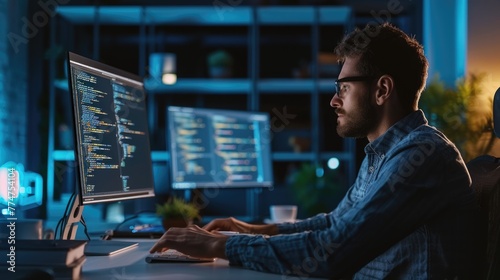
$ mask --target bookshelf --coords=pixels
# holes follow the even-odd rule
[[[329,158],[336,157],[341,163],[341,171],[349,185],[355,179],[355,144],[353,139],[341,139],[335,132],[335,116],[329,103],[339,69],[331,63],[331,56],[334,47],[344,33],[353,28],[353,13],[351,8],[343,6],[241,6],[222,9],[211,6],[57,6],[56,14],[51,23],[50,47],[60,47],[145,77],[145,85],[148,92],[148,110],[154,163],[161,165],[161,172],[169,173],[166,168],[169,157],[165,137],[165,108],[170,105],[258,111],[269,112],[274,121],[273,140],[276,189],[286,185],[287,165],[308,162],[324,165]],[[56,111],[68,89],[67,81],[58,69],[63,61],[52,58],[49,63],[50,95],[50,103],[47,186],[49,203],[57,199],[57,162],[69,162],[74,160],[73,151],[61,146],[58,140],[58,128],[64,116],[57,116]],[[177,82],[172,85],[165,85],[148,78],[148,55],[155,52],[166,52],[175,53],[177,57]],[[210,53],[223,48],[234,57],[233,77],[226,79],[209,78],[206,59]],[[289,144],[292,137],[305,142],[304,147],[294,147]],[[295,118],[283,118],[286,114]],[[325,55],[330,63],[325,63]]]

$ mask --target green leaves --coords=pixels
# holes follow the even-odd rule
[[[163,204],[162,205],[158,204],[156,206],[156,213],[164,218],[171,219],[178,218],[182,218],[186,220],[190,220],[200,218],[199,213],[199,209],[195,203],[185,202],[182,198],[173,197]]]
[[[485,75],[471,74],[457,82],[456,88],[447,88],[442,81],[435,79],[428,84],[421,97],[419,105],[426,114],[430,125],[434,126],[443,132],[457,147],[466,161],[470,160],[480,155],[485,154],[490,150],[494,142],[495,137],[492,131],[493,120],[492,109],[492,96],[482,93],[481,85]]]
[[[299,202],[299,209],[301,209],[309,216],[319,213],[331,211],[339,201],[344,192],[341,187],[343,183],[338,176],[337,171],[322,167],[322,166],[310,163],[304,163],[296,172],[291,175],[291,185],[293,193]]]

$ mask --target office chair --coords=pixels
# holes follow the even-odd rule
[[[481,211],[481,215],[485,221],[486,230],[486,259],[487,261],[484,273],[485,279],[489,280],[494,279],[500,279],[500,158],[489,155],[481,155],[467,163],[468,168],[472,179],[472,188],[475,190]],[[494,133],[500,139],[500,88],[496,91],[493,103],[494,127]]]

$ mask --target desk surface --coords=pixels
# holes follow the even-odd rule
[[[132,240],[140,243],[138,247],[114,256],[88,256],[83,267],[81,277],[82,280],[95,279],[130,279],[139,280],[146,279],[150,280],[161,279],[177,280],[178,279],[186,280],[197,279],[213,279],[264,280],[294,278],[294,276],[289,276],[258,272],[241,268],[229,266],[227,261],[219,259],[212,263],[147,263],[145,259],[151,246],[154,244],[155,240]]]

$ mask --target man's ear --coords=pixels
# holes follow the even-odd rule
[[[390,97],[394,98],[394,93],[395,89],[394,84],[394,79],[389,75],[383,75],[378,79],[377,84],[377,90],[375,95],[376,101],[377,104],[380,105],[384,104]]]

